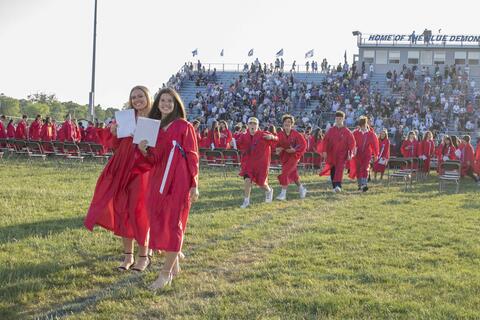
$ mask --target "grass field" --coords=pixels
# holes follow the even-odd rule
[[[157,255],[149,272],[138,274],[129,272],[121,274],[114,270],[122,258],[120,240],[98,227],[92,234],[82,224],[101,166],[96,164],[64,165],[3,159],[0,167],[0,319],[233,319],[480,319],[480,189],[470,180],[464,180],[459,194],[438,194],[435,177],[416,185],[413,192],[404,192],[397,187],[374,185],[367,194],[357,193],[355,183],[347,183],[343,194],[331,194],[326,179],[309,174],[302,177],[309,191],[306,200],[299,200],[296,188],[289,189],[288,202],[263,203],[264,193],[254,188],[251,208],[240,210],[242,180],[232,171],[225,180],[218,172],[202,170],[200,181],[200,201],[192,207],[184,248],[183,270],[170,288],[154,294],[146,288],[156,277],[163,257]],[[271,176],[276,195],[279,189],[276,177]]]

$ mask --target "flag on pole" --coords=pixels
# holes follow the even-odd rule
[[[253,56],[254,51],[253,47],[252,49],[250,49],[249,53],[248,51],[248,56]]]
[[[220,53],[220,57],[221,55],[223,58],[224,54],[224,49],[222,49]]]
[[[305,58],[305,59],[310,58],[314,56],[314,49],[311,50],[307,52],[306,51]]]
[[[192,54],[194,58],[197,54],[198,56],[198,49],[196,49],[192,51]]]
[[[276,57],[282,57],[284,53],[283,48],[281,50],[276,53]]]

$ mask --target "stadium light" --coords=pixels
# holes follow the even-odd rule
[[[92,68],[92,75],[91,86],[91,90],[89,94],[89,108],[91,120],[94,121],[95,117],[94,101],[95,85],[95,72],[96,50],[96,37],[97,15],[97,0],[95,0],[94,13],[94,22],[93,43],[93,47]]]
[[[354,36],[360,36],[361,34],[361,32],[359,31],[353,31],[352,34]]]

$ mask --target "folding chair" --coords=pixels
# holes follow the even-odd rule
[[[444,191],[447,183],[452,182],[456,184],[456,193],[458,193],[459,189],[461,174],[461,161],[446,161],[442,163],[441,162],[439,170],[440,174],[438,178],[439,178],[439,192]]]
[[[234,149],[227,149],[222,152],[224,158],[224,162],[227,167],[236,168],[238,168],[240,165],[240,155],[238,151]]]
[[[72,160],[78,160],[79,162],[83,162],[84,157],[82,156],[81,156],[79,147],[74,143],[64,143],[63,148],[64,148],[64,152],[67,154],[65,158],[65,159]]]
[[[389,187],[391,182],[397,179],[403,181],[405,186],[405,191],[408,190],[408,185],[411,184],[411,179],[412,179],[410,171],[405,169],[408,167],[408,162],[406,159],[398,158],[390,158],[387,164],[387,187]]]
[[[43,162],[46,158],[46,155],[43,150],[41,146],[40,142],[34,141],[29,141],[26,143],[28,152],[27,154],[30,159],[34,158],[38,158],[43,160]]]

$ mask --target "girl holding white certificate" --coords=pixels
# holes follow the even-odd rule
[[[147,150],[147,143],[144,139],[138,146],[141,155],[137,158],[137,167],[146,170],[150,170],[150,179],[148,187],[147,205],[151,225],[149,248],[166,252],[166,260],[156,281],[151,285],[151,289],[160,289],[170,284],[173,278],[179,272],[179,257],[182,247],[191,203],[197,200],[199,195],[198,188],[199,159],[196,134],[194,127],[186,119],[185,108],[177,92],[169,87],[159,91],[153,104],[150,118],[161,120],[156,146]]]
[[[108,129],[104,129],[102,133],[105,142],[112,147],[115,151],[98,179],[92,201],[84,222],[85,226],[91,231],[95,225],[101,226],[118,236],[122,237],[124,254],[124,260],[118,268],[119,271],[125,271],[130,269],[143,272],[150,264],[150,258],[148,254],[149,228],[148,212],[145,204],[146,200],[145,196],[149,174],[134,170],[136,147],[132,142],[133,138],[129,136],[118,139],[119,125],[115,124]],[[151,110],[151,99],[148,89],[143,86],[136,86],[131,90],[129,98],[129,108],[134,108],[136,117],[147,117]],[[134,238],[137,242],[139,247],[139,255],[135,265],[134,254]]]

